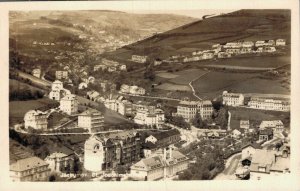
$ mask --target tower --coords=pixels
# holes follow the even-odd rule
[[[84,168],[87,170],[95,172],[102,171],[102,166],[104,162],[104,157],[105,155],[102,141],[97,137],[93,135],[85,142],[84,150]]]

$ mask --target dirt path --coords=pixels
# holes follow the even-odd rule
[[[209,73],[211,71],[207,72],[201,75],[189,82],[189,86],[191,87],[193,94],[197,99],[202,100],[196,93],[194,87],[192,85],[193,82],[199,79]]]

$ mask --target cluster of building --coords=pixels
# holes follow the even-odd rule
[[[84,168],[89,171],[96,172],[115,168],[119,164],[129,164],[140,160],[141,148],[140,139],[140,135],[135,132],[128,131],[117,134],[113,134],[105,137],[103,137],[96,135],[91,136],[85,143],[84,148]]]
[[[104,104],[106,108],[110,109],[119,113],[122,115],[127,116],[132,116],[135,123],[142,125],[144,125],[154,127],[154,126],[158,128],[162,126],[164,124],[165,118],[164,112],[162,109],[155,107],[157,106],[152,105],[148,102],[144,102],[140,101],[134,103],[128,100],[127,100],[122,96],[116,96],[110,95],[109,98],[104,101]]]
[[[122,93],[134,95],[145,95],[146,91],[144,88],[136,86],[136,85],[131,86],[126,84],[122,84],[120,88],[120,91],[118,92]]]
[[[177,107],[177,113],[173,113],[173,116],[182,116],[185,120],[187,122],[191,122],[195,117],[198,112],[203,120],[209,119],[212,117],[213,109],[212,102],[208,100],[195,101],[191,101],[183,100],[185,101],[180,101],[179,105]]]
[[[278,175],[283,174],[290,173],[290,164],[289,160],[290,156],[290,148],[288,144],[284,144],[277,150],[272,150],[262,149],[261,145],[255,144],[250,144],[242,147],[242,156],[239,164],[235,174],[238,178],[243,179],[260,179],[270,175]]]
[[[180,132],[174,129],[164,132],[157,132],[146,137],[144,141],[141,140],[141,136],[138,132],[129,131],[116,134],[112,134],[104,138],[98,135],[93,135],[85,142],[84,149],[84,168],[89,171],[94,172],[99,172],[113,169],[118,165],[131,165],[129,176],[130,177],[136,180],[156,180],[174,176],[177,173],[182,171],[188,168],[189,159],[178,151],[172,145],[180,140]]]
[[[282,132],[284,131],[284,125],[281,120],[273,120],[269,121],[262,121],[259,127],[259,141],[268,141],[272,139],[273,139],[274,136],[278,136],[280,137]]]
[[[128,70],[127,69],[125,64],[120,64],[120,63],[116,61],[110,60],[103,58],[101,62],[101,64],[98,64],[94,66],[94,71],[97,71],[101,69],[102,70],[107,70],[109,72],[124,71]]]
[[[243,41],[231,42],[220,44],[216,44],[212,45],[212,49],[196,51],[192,53],[192,56],[175,56],[169,57],[170,61],[177,62],[181,61],[186,62],[191,62],[195,61],[211,59],[218,58],[222,59],[223,58],[229,58],[235,55],[247,54],[256,53],[272,53],[276,51],[276,47],[281,46],[285,46],[286,44],[286,40],[284,39],[278,39],[276,40],[267,40],[252,42],[254,41]]]
[[[225,105],[236,107],[241,106],[248,106],[248,108],[258,109],[265,110],[282,111],[286,112],[290,111],[290,103],[288,100],[284,99],[275,99],[269,98],[255,97],[257,96],[250,97],[250,99],[246,105],[245,101],[245,97],[243,94],[239,93],[229,93],[225,90],[222,95],[223,103]]]

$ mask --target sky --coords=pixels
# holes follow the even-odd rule
[[[226,9],[222,10],[220,9],[216,9],[212,10],[208,9],[201,9],[197,10],[131,10],[125,11],[125,12],[141,14],[171,14],[182,15],[197,18],[202,18],[202,16],[207,15],[216,14],[227,13],[235,11],[237,11],[238,10]]]

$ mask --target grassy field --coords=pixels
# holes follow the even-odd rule
[[[27,112],[30,110],[36,109],[47,105],[50,104],[55,103],[57,102],[47,98],[42,98],[42,99],[26,101],[13,101],[9,102],[9,124],[11,125],[22,122],[25,114]]]
[[[240,124],[240,120],[250,120],[250,123],[259,125],[260,124],[262,120],[282,120],[285,126],[285,127],[289,127],[290,123],[290,114],[286,112],[270,111],[257,110],[253,109],[239,108],[229,107],[229,111],[231,112],[231,123],[230,125],[232,129],[234,129],[239,128]]]
[[[9,79],[9,89],[10,91],[17,90],[23,90],[21,91],[28,89],[32,90],[30,91],[43,90],[36,87],[34,87],[25,83],[21,82],[18,81],[13,79]]]
[[[213,67],[214,66],[219,67],[221,66],[225,68],[230,67],[236,67],[236,69],[238,69],[237,67],[246,67],[250,69],[271,68],[276,68],[291,63],[290,56],[284,55],[286,56],[269,56],[263,55],[265,56],[261,56],[241,57],[233,57],[229,59],[221,59],[215,60],[210,62],[207,66]]]
[[[260,79],[261,74],[253,73],[241,73],[223,72],[219,72],[213,71],[200,78],[193,83],[195,90],[200,97],[207,98],[213,98],[221,94],[225,90],[233,92],[246,93],[254,93],[275,94],[291,94],[287,89],[283,87],[279,80]]]
[[[190,86],[189,88],[189,83],[199,77],[205,74],[207,71],[199,69],[186,69],[188,70],[183,70],[175,72],[157,72],[157,74],[156,74],[159,78],[158,77],[157,81],[164,82],[162,84],[155,88],[162,90],[175,91],[186,91],[190,92],[191,90]]]

